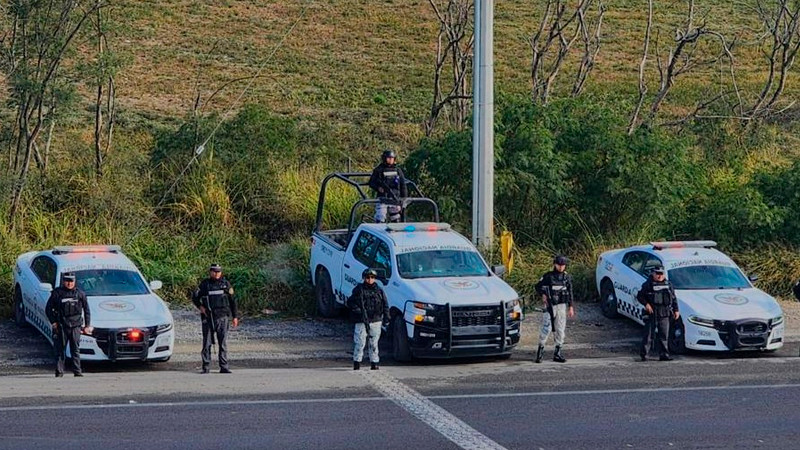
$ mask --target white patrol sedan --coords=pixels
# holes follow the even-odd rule
[[[753,286],[754,276],[748,279],[740,268],[727,256],[714,248],[717,244],[712,241],[687,241],[683,242],[660,242],[604,252],[599,258],[596,270],[596,282],[603,314],[612,318],[622,314],[641,324],[644,308],[636,299],[640,287],[656,266],[663,266],[667,271],[667,277],[674,285],[681,314],[680,320],[672,326],[669,341],[671,351],[679,353],[687,348],[696,350],[725,351],[744,349],[774,350],[783,346],[784,317],[780,306],[774,298]]]
[[[53,287],[60,285],[62,273],[72,272],[76,273],[77,285],[86,293],[91,315],[91,324],[94,329],[91,335],[82,335],[80,341],[81,360],[130,360],[167,361],[172,354],[174,346],[173,318],[166,303],[152,291],[161,289],[162,283],[156,280],[147,283],[137,267],[120,250],[120,246],[72,246],[25,253],[18,257],[13,272],[15,321],[21,326],[30,323],[52,343],[51,326],[46,316],[45,307]]]

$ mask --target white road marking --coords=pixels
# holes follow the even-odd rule
[[[331,403],[348,402],[370,402],[395,401],[392,397],[350,397],[295,399],[263,400],[232,400],[131,403],[99,404],[69,404],[26,406],[14,406],[0,407],[0,413],[25,411],[100,409],[146,408],[194,407],[219,406],[247,406],[293,404]],[[776,384],[774,385],[749,385],[680,387],[625,389],[562,391],[500,393],[484,394],[470,394],[438,395],[423,397],[419,394],[414,393],[424,400],[468,399],[555,396],[630,394],[669,392],[683,392],[706,391],[779,389],[795,389],[800,388],[800,384]]]
[[[505,449],[502,446],[468,425],[457,417],[431,401],[385,372],[360,371],[364,378],[377,390],[390,399],[396,404],[404,409],[457,445],[465,449]]]

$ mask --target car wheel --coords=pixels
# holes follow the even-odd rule
[[[407,333],[407,328],[404,320],[402,314],[398,314],[393,317],[392,327],[393,357],[396,362],[407,362],[411,360],[411,356]]]
[[[618,302],[612,282],[607,279],[601,283],[600,305],[602,313],[605,317],[613,319],[618,317]]]
[[[14,290],[14,317],[15,321],[18,326],[23,327],[27,325],[25,317],[25,309],[24,304],[22,300],[21,288],[17,285]]]
[[[685,336],[685,328],[682,321],[681,317],[671,325],[668,343],[669,351],[674,354],[682,354],[686,353]]]
[[[328,318],[334,317],[337,311],[336,309],[334,295],[332,288],[330,275],[327,270],[322,269],[317,277],[315,289],[315,293],[318,313],[322,316]]]

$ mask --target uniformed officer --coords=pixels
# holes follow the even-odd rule
[[[384,292],[377,282],[377,272],[373,269],[365,269],[362,274],[363,282],[356,285],[346,304],[350,310],[351,321],[355,323],[354,328],[354,350],[353,354],[354,370],[359,370],[367,339],[369,335],[369,355],[371,363],[371,370],[379,370],[379,350],[378,345],[381,333],[381,324],[388,324],[389,314],[388,302]]]
[[[61,280],[62,285],[52,291],[45,308],[46,314],[51,324],[57,364],[55,373],[56,377],[63,377],[65,358],[65,350],[68,342],[71,355],[74,376],[79,377],[83,376],[81,368],[79,345],[82,330],[87,334],[91,334],[94,329],[90,326],[91,315],[85,293],[76,286],[76,277],[73,272],[62,273]]]
[[[193,302],[200,311],[202,324],[203,346],[201,354],[203,375],[209,373],[211,361],[211,348],[216,337],[218,345],[218,360],[220,368],[220,373],[231,373],[227,356],[227,336],[231,319],[234,328],[238,326],[239,322],[237,306],[232,285],[223,276],[221,267],[215,263],[209,267],[209,277],[201,282],[193,297]]]
[[[567,315],[574,318],[573,293],[572,277],[566,272],[567,258],[561,254],[553,259],[553,270],[545,274],[536,285],[537,292],[541,295],[546,311],[543,315],[536,358],[535,362],[540,363],[543,356],[545,343],[553,327],[554,333],[555,348],[553,361],[562,363],[567,362],[560,350],[564,341]]]
[[[653,327],[657,328],[658,337],[659,361],[669,361],[673,359],[669,354],[667,342],[671,315],[677,321],[680,316],[677,301],[673,286],[670,281],[666,279],[666,273],[664,267],[658,266],[653,271],[650,278],[643,283],[637,295],[637,299],[645,308],[645,324],[640,355],[642,361],[646,361],[648,349],[651,343],[654,332]]]
[[[375,215],[374,219],[376,223],[382,223],[387,221],[394,222],[400,221],[401,213],[401,207],[396,203],[401,199],[407,197],[407,188],[405,178],[402,170],[396,165],[397,155],[393,150],[385,150],[382,155],[382,162],[374,168],[369,181],[369,186],[373,190],[380,201],[376,206]]]

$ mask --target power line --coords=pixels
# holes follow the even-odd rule
[[[205,150],[208,143],[213,137],[244,96],[251,87],[256,78],[258,78],[265,67],[272,59],[277,52],[283,45],[288,37],[302,20],[305,16],[307,11],[313,0],[309,0],[303,7],[298,17],[283,35],[278,43],[274,46],[272,50],[259,66],[256,72],[250,78],[236,99],[232,102],[203,142],[195,148],[193,156],[178,175],[170,186],[164,193],[154,208],[155,211],[162,207],[167,198],[173,191],[191,166],[202,154]],[[128,239],[125,244],[127,246],[138,236],[146,224],[146,219],[140,225]]]

